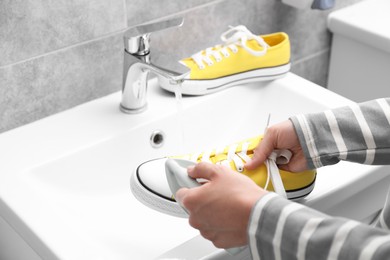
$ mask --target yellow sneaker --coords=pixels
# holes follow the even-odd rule
[[[181,156],[169,157],[190,160],[197,162],[205,161],[216,164],[224,164],[232,169],[248,176],[258,185],[270,191],[274,191],[278,188],[277,193],[292,200],[298,200],[306,196],[313,190],[316,177],[316,171],[311,170],[298,173],[293,173],[277,169],[276,164],[272,165],[267,162],[257,169],[250,171],[244,168],[244,163],[252,158],[254,150],[262,139],[262,135],[230,145],[221,149],[215,149],[211,151]],[[141,163],[135,170],[131,179],[131,190],[137,199],[149,207],[164,213],[175,216],[183,217],[187,217],[186,213],[178,204],[175,200],[166,177],[165,168],[165,163],[168,158],[160,158]],[[272,167],[276,168],[276,171],[270,172]]]
[[[188,95],[202,95],[211,93],[239,84],[247,83],[256,81],[271,80],[279,78],[285,75],[290,69],[290,44],[288,34],[281,32],[258,36],[253,34],[244,26],[240,25],[229,30],[221,35],[222,44],[201,51],[188,58],[179,61],[191,70],[181,86],[182,93]],[[173,85],[167,80],[159,76],[159,82],[161,87],[173,93],[177,85]]]

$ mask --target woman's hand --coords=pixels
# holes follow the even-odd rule
[[[209,181],[199,187],[189,189],[183,188],[178,191],[175,196],[178,202],[186,208],[189,213],[189,222],[191,226],[199,230],[202,236],[207,239],[212,241],[215,246],[219,248],[228,248],[247,245],[247,228],[251,210],[257,200],[267,193],[253,182],[250,178],[242,174],[236,172],[227,167],[208,163],[200,163],[195,166],[188,169],[189,176],[193,178],[202,178]]]
[[[307,165],[307,161],[305,157],[297,135],[292,123],[289,119],[285,121],[272,126],[267,129],[263,139],[254,151],[254,154],[251,161],[247,162],[245,166],[248,170],[252,170],[260,166],[269,156],[273,150],[277,149],[284,150],[284,149],[292,151],[292,156],[288,164],[278,166],[280,169],[292,172],[298,172],[303,171],[308,169]]]

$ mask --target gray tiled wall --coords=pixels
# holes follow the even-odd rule
[[[0,2],[0,133],[122,89],[122,34],[126,27],[178,14],[185,16],[185,25],[180,29],[164,34],[154,34],[152,44],[154,59],[161,62],[172,62],[218,42],[220,34],[226,30],[228,25],[244,24],[254,32],[261,34],[277,31],[285,31],[290,35],[292,46],[292,71],[325,87],[326,81],[330,43],[330,36],[326,28],[326,17],[329,11],[297,10],[282,4],[280,0],[121,0],[105,1],[101,0],[55,1],[17,1],[5,0]],[[336,9],[361,0],[338,0]]]

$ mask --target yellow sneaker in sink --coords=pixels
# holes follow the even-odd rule
[[[211,163],[224,165],[251,178],[256,184],[270,191],[274,191],[282,196],[289,198],[287,199],[297,200],[306,196],[313,190],[316,176],[316,171],[311,170],[298,173],[293,173],[277,169],[278,158],[288,160],[289,156],[289,151],[277,151],[273,153],[274,157],[255,170],[248,170],[244,168],[245,162],[251,159],[254,150],[262,139],[262,136],[257,136],[222,148],[209,151],[181,156],[169,157],[174,158],[190,160],[196,162],[206,161]],[[175,200],[166,177],[165,164],[168,158],[166,157],[151,160],[143,163],[138,166],[133,173],[131,180],[131,191],[138,200],[147,206],[158,211],[171,215],[181,217],[187,217],[186,213]],[[270,163],[273,159],[277,162]]]
[[[179,61],[191,70],[189,74],[181,86],[182,94],[191,95],[202,95],[212,93],[235,85],[257,81],[271,80],[279,78],[285,75],[290,69],[290,44],[288,34],[281,32],[260,36],[252,34],[245,26],[240,25],[229,30],[221,35],[222,44],[201,51],[188,58]],[[159,82],[161,87],[173,93],[177,85],[170,84],[169,80],[159,77]]]

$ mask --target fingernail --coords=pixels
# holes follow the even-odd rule
[[[182,197],[181,198],[182,195],[181,194],[177,192],[174,196],[175,200],[181,205]]]
[[[182,204],[183,197],[185,196],[185,192],[184,189],[186,188],[182,188],[178,190],[175,195],[175,200],[181,205],[179,206],[185,207]]]
[[[245,164],[245,166],[251,165],[252,164],[252,160],[248,160]]]
[[[188,166],[187,170],[187,174],[188,172],[189,174],[193,172],[194,168],[194,166],[192,165],[190,166]]]

